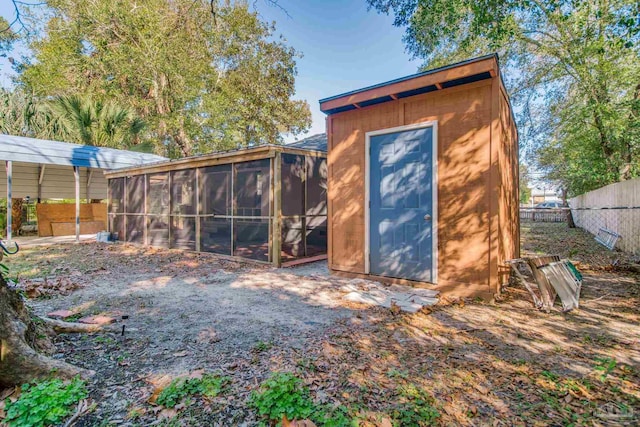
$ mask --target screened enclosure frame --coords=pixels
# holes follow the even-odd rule
[[[278,266],[288,262],[301,262],[325,257],[327,252],[327,168],[325,152],[278,146],[261,146],[231,152],[214,154],[107,172],[108,185],[108,215],[109,231],[117,235],[119,240],[142,245],[181,249],[235,256],[271,263]]]

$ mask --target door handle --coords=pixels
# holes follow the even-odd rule
[[[426,221],[430,221],[432,219],[431,215],[427,214],[424,216],[424,220]]]

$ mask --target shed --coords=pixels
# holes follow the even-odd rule
[[[459,296],[488,296],[496,293],[509,275],[503,261],[519,256],[518,178],[518,137],[508,96],[501,78],[497,55],[488,55],[320,100],[320,109],[327,114],[329,181],[328,211],[329,215],[328,256],[330,270],[338,275],[364,277],[409,284],[429,284],[442,291]]]
[[[96,207],[81,203],[81,199],[107,199],[107,183],[102,171],[164,160],[164,157],[143,153],[100,147],[81,145],[64,142],[0,134],[0,160],[5,160],[5,170],[0,172],[0,185],[7,185],[7,211],[11,212],[11,200],[17,198],[29,198],[38,202],[45,199],[75,199],[77,206],[69,205],[47,206],[47,210],[59,217],[66,216],[65,221],[54,225],[78,237],[84,224],[80,219],[85,212],[91,217]],[[11,215],[7,215],[7,238],[11,241]],[[40,235],[48,235],[49,230],[39,229]],[[103,221],[100,230],[105,229]]]
[[[144,245],[208,252],[268,262],[278,266],[326,258],[327,238],[327,172],[326,153],[322,149],[323,135],[318,135],[290,145],[264,145],[117,170],[106,173],[109,185],[108,214],[110,231],[117,234],[119,240]]]

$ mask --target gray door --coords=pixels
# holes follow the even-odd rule
[[[432,144],[433,128],[415,129],[370,137],[370,274],[428,282],[433,282],[433,256],[432,252],[433,234]]]

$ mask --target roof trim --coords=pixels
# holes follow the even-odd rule
[[[145,165],[122,168],[105,172],[105,176],[109,179],[133,175],[156,173],[218,165],[239,162],[250,161],[274,157],[276,151],[287,153],[313,156],[314,157],[326,157],[326,152],[317,150],[313,150],[296,147],[288,147],[287,145],[269,144],[263,144],[256,146],[243,148],[200,155],[145,164]]]
[[[319,100],[321,110],[329,115],[344,111],[362,108],[368,105],[372,105],[422,93],[439,90],[471,82],[475,77],[475,81],[499,76],[498,61],[497,53],[490,54],[407,76],[330,97]]]

